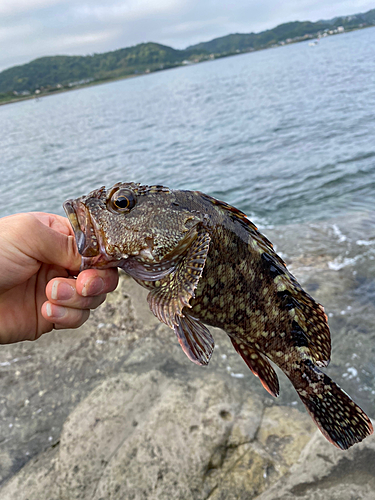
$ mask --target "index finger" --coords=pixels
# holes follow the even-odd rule
[[[118,272],[117,268],[111,268],[102,270],[94,269],[90,269],[83,271],[77,276],[76,287],[77,292],[84,297],[89,296],[96,296],[105,293],[111,292],[115,290],[118,284]]]

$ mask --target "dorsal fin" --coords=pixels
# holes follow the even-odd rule
[[[291,332],[296,346],[303,352],[311,354],[313,359],[318,366],[328,366],[330,360],[331,350],[331,343],[330,332],[327,320],[327,316],[322,305],[314,301],[311,296],[301,289],[297,293],[294,297],[296,304],[294,308],[294,319]],[[303,341],[304,336],[307,340],[306,345]],[[291,309],[289,312],[293,314]]]
[[[247,219],[247,215],[243,212],[235,207],[223,201],[217,199],[211,196],[206,194],[199,191],[196,191],[199,195],[213,204],[221,207],[229,211],[233,214],[239,218],[244,219],[246,219],[250,224],[252,226],[256,229],[257,229],[257,227]]]
[[[281,308],[288,311],[291,319],[290,335],[292,343],[305,356],[310,357],[313,362],[320,366],[326,366],[329,364],[331,351],[331,341],[327,315],[325,314],[323,306],[315,301],[299,284],[287,269],[277,265],[274,259],[270,260],[263,255],[263,261],[267,261],[267,266],[276,286],[276,293],[279,298]]]
[[[201,192],[197,192],[201,196],[208,201],[213,204],[225,210],[230,218],[240,223],[259,243],[261,248],[264,248],[264,251],[273,251],[273,244],[260,232],[255,224],[248,219],[246,214],[240,210],[223,201],[217,199],[206,194]],[[285,265],[281,258],[279,258],[281,262]]]

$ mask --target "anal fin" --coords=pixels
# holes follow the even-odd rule
[[[174,331],[183,350],[190,360],[199,365],[206,365],[209,363],[214,347],[214,340],[208,329],[200,322],[187,314],[184,315],[177,318],[177,323],[174,327]]]
[[[279,395],[279,383],[277,375],[267,358],[254,348],[238,342],[231,337],[231,341],[236,351],[242,358],[255,376],[259,377],[263,387],[273,396],[276,397]]]

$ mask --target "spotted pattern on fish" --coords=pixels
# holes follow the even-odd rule
[[[318,368],[329,365],[331,350],[330,333],[324,308],[304,291],[283,261],[275,252],[271,243],[241,211],[224,202],[197,191],[179,191],[159,186],[144,186],[133,183],[118,183],[109,189],[101,188],[75,200],[68,200],[64,206],[74,229],[79,250],[82,255],[82,269],[119,266],[149,291],[148,302],[153,313],[163,322],[173,329],[184,352],[193,362],[203,365],[208,364],[214,348],[214,339],[206,326],[216,326],[226,331],[235,349],[268,392],[274,396],[279,395],[279,381],[270,361],[283,370],[292,383],[311,416],[326,438],[339,448],[346,449],[373,432],[371,421],[343,390]]]

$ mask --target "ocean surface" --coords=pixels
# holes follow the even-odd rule
[[[332,364],[327,371],[375,418],[375,217],[374,209],[375,173],[375,27],[322,39],[316,46],[300,43],[189,66],[0,107],[0,216],[31,210],[63,213],[61,206],[65,199],[78,196],[102,185],[110,185],[118,181],[134,181],[183,189],[198,189],[234,205],[242,210],[265,231],[306,289],[325,305],[330,320],[333,342]],[[288,402],[293,403],[296,395],[291,392]]]

